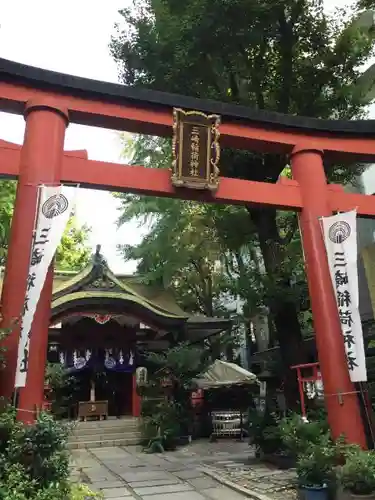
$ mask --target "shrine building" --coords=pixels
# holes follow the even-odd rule
[[[143,365],[142,360],[146,351],[161,351],[181,341],[196,343],[230,328],[230,320],[191,316],[181,309],[170,292],[162,288],[143,284],[137,275],[124,276],[115,275],[109,268],[100,253],[99,248],[86,268],[80,272],[55,272],[48,343],[48,362],[53,363],[60,363],[77,379],[78,389],[76,400],[72,406],[69,418],[77,418],[77,405],[97,401],[105,402],[108,416],[132,415],[140,416],[140,401],[136,391],[135,371],[137,367]]]

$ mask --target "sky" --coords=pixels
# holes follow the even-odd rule
[[[117,67],[110,55],[108,47],[115,22],[120,19],[117,12],[128,4],[130,0],[110,0],[103,2],[96,0],[64,0],[64,2],[52,2],[48,0],[3,0],[0,4],[0,56],[18,62],[64,73],[116,83],[118,79]],[[79,223],[86,224],[91,227],[90,243],[93,248],[98,244],[102,244],[102,252],[115,273],[129,273],[135,271],[135,263],[131,262],[125,263],[115,250],[118,244],[134,244],[141,239],[142,233],[135,224],[131,223],[118,230],[116,225],[118,201],[114,199],[110,193],[85,189],[81,189],[77,206],[77,216]],[[121,144],[118,133],[108,130],[71,124],[67,129],[65,145],[65,150],[86,149],[90,159],[116,162],[120,162]],[[24,128],[23,117],[0,112],[0,139],[22,144]]]
[[[127,6],[132,0],[64,0],[64,2],[54,2],[50,0],[1,0],[0,5],[0,56],[18,62],[64,73],[105,81],[118,83],[117,67],[109,52],[108,46],[113,30],[114,23],[119,20],[118,10]],[[116,249],[118,244],[134,244],[141,240],[143,233],[135,223],[130,223],[117,230],[118,202],[108,192],[81,189],[77,207],[77,216],[79,223],[91,226],[90,243],[93,248],[98,244],[102,244],[102,251],[112,269],[117,273],[130,273],[135,271],[135,262],[124,262]],[[86,149],[90,159],[116,162],[120,162],[121,143],[117,132],[72,124],[67,129],[65,150]],[[22,117],[8,114],[0,113],[0,138],[19,144],[23,142],[24,122]],[[326,4],[329,8],[346,4],[346,0],[327,0]]]

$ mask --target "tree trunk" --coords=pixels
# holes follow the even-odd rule
[[[291,298],[289,277],[282,275],[285,248],[281,244],[276,221],[276,209],[259,209],[248,208],[251,218],[256,227],[266,272],[269,278],[275,282],[279,291],[275,297],[271,297],[268,306],[273,317],[276,330],[276,337],[279,343],[281,359],[283,364],[284,378],[284,390],[287,404],[289,409],[294,409],[298,408],[299,395],[298,384],[295,370],[291,370],[290,367],[307,361],[296,305]]]

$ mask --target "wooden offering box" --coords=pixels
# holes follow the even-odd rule
[[[100,420],[108,417],[108,401],[90,401],[86,402],[78,402],[78,418],[80,419],[82,418],[85,422],[89,418],[95,417]]]

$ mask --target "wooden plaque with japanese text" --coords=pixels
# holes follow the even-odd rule
[[[172,152],[173,156],[172,171],[172,184],[177,187],[183,187],[195,189],[207,189],[213,191],[217,189],[219,185],[219,170],[218,165],[220,157],[219,133],[220,116],[216,115],[207,115],[198,111],[186,111],[175,108],[173,111],[173,133]]]

